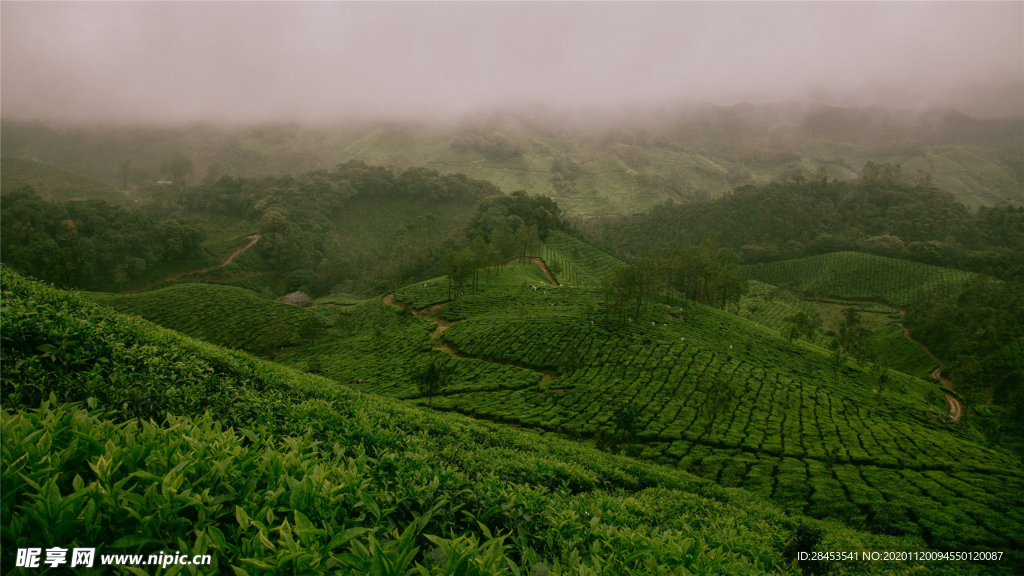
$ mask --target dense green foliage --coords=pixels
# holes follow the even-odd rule
[[[850,250],[975,271],[1004,278],[1024,276],[1024,208],[1005,207],[980,208],[974,214],[950,195],[936,188],[924,177],[914,188],[899,183],[898,171],[888,166],[876,167],[873,175],[865,168],[864,179],[854,182],[811,180],[742,187],[720,198],[699,202],[665,205],[643,214],[597,220],[589,224],[588,232],[604,243],[636,254],[644,244],[667,247],[677,244],[695,244],[710,236],[724,245],[737,251],[746,264]]]
[[[470,224],[467,232],[469,236],[482,236],[489,242],[499,241],[501,235],[515,234],[521,227],[536,228],[539,239],[543,242],[553,229],[563,228],[566,226],[560,215],[560,210],[556,202],[545,196],[531,196],[522,191],[517,191],[508,196],[502,196],[485,199],[478,207],[478,214]]]
[[[846,133],[863,150],[852,165],[846,145],[804,141],[800,150],[736,148],[733,124],[682,124],[659,135],[614,133],[579,143],[568,136],[474,127],[453,135],[391,128],[280,144],[284,126],[200,150],[167,145],[143,158],[119,153],[119,188],[135,184],[131,210],[96,201],[52,203],[12,187],[4,159],[3,262],[65,286],[160,289],[133,295],[63,293],[2,271],[3,539],[21,545],[64,544],[87,536],[113,552],[166,546],[214,552],[220,573],[543,574],[1023,571],[1024,527],[1024,371],[1020,344],[1024,328],[1024,209],[1004,205],[972,211],[936,186],[954,158],[989,196],[972,207],[1017,190],[966,150],[926,146],[927,168],[909,151],[884,155],[829,113],[808,116],[807,134]],[[1002,564],[799,564],[795,551],[925,549],[1010,552]],[[954,380],[964,413],[955,424],[933,372],[940,362],[903,332],[904,324],[942,360],[942,376]],[[88,179],[18,160],[58,200],[53,183],[78,182],[89,197]],[[268,301],[296,289],[317,297],[309,310]],[[1012,150],[1014,137],[984,131],[979,141]],[[155,166],[173,185],[142,185]],[[580,224],[564,214],[620,214]],[[281,360],[275,366],[218,345]],[[667,197],[684,202],[635,215]],[[302,147],[334,151],[317,159],[303,157]],[[496,185],[449,172],[496,176]],[[110,307],[199,339],[176,335]],[[580,228],[601,241],[602,251],[586,242]],[[289,153],[288,169],[267,169]]]
[[[966,399],[982,404],[987,398],[1016,414],[1024,410],[1024,369],[1013,355],[1014,343],[1024,336],[1024,284],[1012,281],[1000,282],[978,277],[959,293],[938,295],[926,302],[917,303],[909,307],[906,316],[906,325],[940,358],[947,359],[948,368],[943,372],[956,383],[959,391]],[[1015,426],[1014,439],[1024,449],[1024,426]],[[993,361],[984,361],[990,356],[996,357]]]
[[[319,297],[334,291],[354,292],[383,290],[403,285],[411,279],[432,277],[444,272],[442,257],[466,222],[474,204],[483,197],[500,194],[493,185],[458,175],[441,176],[436,172],[414,167],[398,175],[387,169],[352,161],[332,171],[309,172],[299,177],[234,178],[226,176],[195,186],[163,185],[143,195],[142,210],[111,207],[99,201],[51,204],[25,191],[5,193],[3,204],[4,262],[21,271],[66,287],[109,289],[154,282],[185,267],[199,268],[210,256],[199,251],[205,236],[211,237],[213,250],[223,251],[240,237],[257,231],[262,237],[245,259],[196,279],[241,286],[272,295],[300,289]],[[195,224],[179,224],[179,217],[186,217]]]
[[[863,345],[863,352],[866,357],[887,361],[891,368],[916,377],[930,380],[932,374],[938,365],[917,343],[906,337],[901,326],[890,326],[884,329],[879,330],[865,339]]]
[[[353,392],[330,381],[229,352],[108,312],[77,297],[29,282],[3,270],[3,500],[4,566],[18,546],[99,546],[105,552],[147,553],[160,547],[213,553],[218,572],[232,566],[250,573],[405,574],[414,568],[428,574],[661,574],[685,569],[696,574],[796,573],[792,558],[797,549],[923,549],[919,541],[855,532],[831,523],[787,516],[739,491],[722,489],[682,472],[599,452],[558,438],[429,412]],[[857,572],[903,572],[915,569],[914,563],[865,563],[852,566]],[[996,569],[1016,560],[1009,558],[997,564],[958,564],[958,570]],[[85,411],[63,403],[87,401],[118,412]]]
[[[1024,334],[1024,284],[1016,282],[999,282],[981,277],[975,279],[961,291],[934,294],[925,302],[914,302],[907,308],[906,325],[916,333],[921,333],[920,339],[940,357],[954,359],[960,356],[984,356],[1003,347]]]
[[[289,283],[316,296],[325,295],[340,285],[347,292],[392,287],[424,275],[438,264],[453,227],[449,221],[438,222],[433,214],[421,214],[385,235],[385,247],[361,245],[361,235],[346,234],[350,209],[364,213],[380,209],[386,212],[371,219],[375,222],[393,221],[387,210],[396,208],[406,213],[408,203],[440,205],[441,216],[459,214],[458,210],[447,208],[452,204],[473,204],[481,198],[499,193],[493,185],[458,175],[441,176],[436,172],[414,167],[398,175],[382,167],[351,161],[337,167],[336,171],[309,172],[299,177],[235,178],[228,176],[185,190],[177,200],[178,207],[189,212],[235,215],[249,220],[263,237],[255,249],[266,269],[289,277]]]
[[[1016,280],[1001,281],[967,272],[864,254],[843,252],[792,260],[743,266],[743,271],[751,277],[809,294],[825,294],[848,298],[877,299],[907,308],[904,323],[914,337],[945,363],[942,374],[956,385],[961,398],[968,402],[969,420],[974,417],[990,442],[1003,445],[1018,453],[1024,449],[1024,429],[1014,417],[1024,406],[1024,371],[1012,361],[1012,343],[1024,334],[1024,287]],[[938,365],[925,351],[911,344],[897,327],[891,327],[866,337],[853,351],[862,357],[888,361],[893,368],[921,377],[931,373]],[[764,296],[741,303],[741,314],[777,328],[782,311],[808,309],[810,305],[766,286]],[[809,340],[825,345],[824,337],[816,336]]]
[[[43,200],[30,188],[3,193],[0,215],[0,241],[3,245],[3,262],[23,272],[60,286],[93,289],[115,289],[127,281],[170,266],[203,263],[200,246],[205,233],[199,228],[171,219],[157,222],[137,211],[108,204],[100,200],[57,202],[53,203]]]
[[[241,288],[188,283],[173,285],[162,289],[129,295],[90,293],[89,297],[122,313],[137,316],[186,335],[220,345],[266,355],[284,347],[294,346],[323,335],[331,319],[321,317],[313,311],[270,301]]]

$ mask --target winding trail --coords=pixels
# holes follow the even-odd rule
[[[442,312],[448,306],[448,302],[434,305],[418,310],[409,310],[416,316],[434,323],[436,327],[430,333],[434,350],[442,351],[457,359],[475,359],[495,364],[510,365],[525,368],[543,374],[539,383],[545,383],[557,377],[556,372],[522,364],[472,356],[466,356],[445,342],[440,336],[447,328],[451,327],[453,323],[443,319]],[[405,305],[397,302],[393,294],[388,294],[383,299],[384,304],[404,310],[409,308]]]
[[[932,377],[938,379],[944,387],[951,390],[955,390],[955,385],[947,379],[941,376],[941,372],[942,362],[930,349],[923,344],[912,337],[908,329],[901,323],[897,324],[902,328],[904,336],[914,342],[924,350],[939,366],[931,374]],[[962,406],[960,402],[950,394],[944,395],[950,407],[949,415],[954,423],[958,423],[962,415]]]
[[[124,293],[129,293],[145,291],[151,287],[166,282],[177,280],[183,277],[195,274],[202,274],[228,265],[238,255],[252,247],[262,236],[258,234],[254,234],[246,237],[250,241],[244,245],[240,244],[231,248],[221,256],[221,263],[204,268],[177,273],[171,275],[149,283],[141,287],[123,292]]]

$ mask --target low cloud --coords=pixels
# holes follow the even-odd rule
[[[87,121],[164,122],[210,121],[229,122],[376,120],[452,120],[496,109],[539,109],[571,112],[649,110],[702,101],[719,104],[811,101],[840,106],[954,107],[976,116],[1023,116],[1024,108],[1024,2],[898,2],[814,3],[765,2],[677,3],[446,3],[138,2],[2,3],[0,90],[3,118]]]

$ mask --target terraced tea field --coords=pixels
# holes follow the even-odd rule
[[[279,348],[299,345],[322,330],[324,322],[313,311],[270,301],[242,288],[194,283],[181,283],[157,290],[127,295],[100,293],[86,293],[90,298],[123,313],[140,317],[172,330],[219,345],[262,354],[268,354]]]
[[[599,311],[600,293],[588,287],[540,287],[523,266],[518,272],[449,304],[436,305],[446,284],[439,280],[410,286],[395,293],[392,306],[378,300],[353,308],[353,329],[342,338],[326,338],[282,358],[296,368],[319,364],[328,376],[367,391],[387,394],[484,419],[597,441],[617,433],[616,412],[625,405],[635,408],[636,439],[627,450],[643,459],[688,470],[725,486],[741,487],[769,498],[797,513],[842,520],[850,526],[887,534],[905,534],[942,548],[1024,546],[1024,478],[1016,458],[985,446],[977,435],[936,422],[935,415],[946,410],[939,386],[892,370],[880,394],[875,392],[863,365],[850,361],[833,374],[823,349],[797,342],[790,346],[773,330],[719,310],[691,304],[661,305],[623,326],[615,326]],[[433,358],[453,373],[453,384],[434,399],[420,397],[410,375]],[[436,304],[419,316],[399,307],[404,303],[416,311],[423,302]]]
[[[772,285],[752,280],[748,284],[749,292],[740,299],[737,309],[737,315],[760,325],[766,326],[780,333],[784,331],[789,324],[789,318],[798,313],[803,313],[813,318],[818,312],[814,306],[793,295],[788,291]],[[801,338],[822,347],[827,345],[829,339],[823,332],[819,331],[808,339],[805,335]]]
[[[848,299],[880,299],[900,308],[927,297],[929,293],[958,291],[971,281],[976,274],[954,269],[937,267],[913,262],[854,252],[837,252],[798,259],[741,266],[742,273],[751,279],[778,286],[790,287],[801,292],[821,294]]]
[[[935,381],[931,375],[940,365],[916,342],[905,336],[902,326],[890,326],[878,331],[866,338],[864,344],[865,354],[880,361],[888,361],[891,368],[913,376],[933,382]]]
[[[622,261],[579,240],[561,231],[555,230],[549,234],[542,249],[543,253],[539,254],[549,265],[556,263],[563,269],[567,281],[572,284],[600,285],[601,280],[617,268],[623,265]]]
[[[467,565],[480,567],[480,574],[564,574],[563,567],[579,567],[578,574],[803,574],[793,557],[794,542],[810,551],[849,550],[935,551],[924,546],[921,536],[873,534],[787,512],[746,491],[721,488],[681,470],[611,454],[564,438],[431,411],[383,397],[359,393],[330,380],[206,344],[96,306],[75,295],[25,280],[3,269],[3,403],[4,535],[13,546],[84,546],[142,538],[152,546],[181,547],[213,555],[212,572],[292,571],[318,573],[333,560],[342,572],[370,575],[387,562],[401,573],[464,574]],[[1019,486],[978,484],[970,473],[949,475],[840,465],[831,468],[838,477],[856,471],[872,481],[886,503],[871,502],[895,520],[927,518],[929,500],[908,498],[909,518],[901,506],[906,491],[926,492],[953,510],[981,499],[1000,506],[1000,515],[964,514],[956,518],[970,540],[978,530],[970,522],[999,522],[1019,512],[1019,502],[1008,495]],[[842,574],[944,574],[935,562],[880,562],[843,565]],[[957,575],[1006,574],[1022,565],[1011,541],[1000,560],[955,565]],[[820,476],[822,466],[815,460],[790,458],[781,463],[780,492],[802,484],[782,484],[782,479]],[[379,301],[348,306],[367,319],[378,313],[415,326],[417,318]],[[145,516],[133,507],[142,503],[167,511],[187,498],[196,515]],[[437,565],[438,551],[458,556],[460,564]],[[65,507],[40,529],[58,499]],[[811,498],[834,487],[815,483]],[[4,565],[14,565],[14,550],[3,552]],[[175,489],[158,490],[153,480],[172,483]],[[288,545],[265,545],[272,537]]]

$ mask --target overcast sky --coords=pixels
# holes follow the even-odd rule
[[[813,101],[842,106],[884,105],[898,107],[953,106],[976,115],[1024,116],[1024,2],[856,2],[515,3],[82,2],[0,2],[0,114],[6,118],[148,121],[308,121],[417,117],[447,119],[492,109],[522,106],[573,109],[624,109],[686,101],[732,104],[740,102]]]

